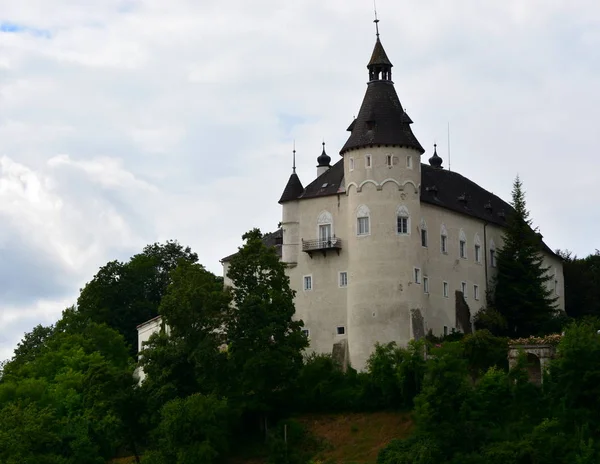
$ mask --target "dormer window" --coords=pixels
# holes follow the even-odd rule
[[[365,157],[365,167],[367,168],[371,168],[372,166],[372,158],[370,154],[367,154]]]

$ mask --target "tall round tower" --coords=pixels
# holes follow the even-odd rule
[[[392,79],[392,64],[388,58],[377,33],[377,40],[368,66],[369,79],[365,96],[358,114],[348,129],[351,133],[340,153],[344,158],[345,184],[348,200],[348,237],[349,281],[347,298],[348,304],[348,338],[350,361],[355,368],[362,369],[377,342],[395,341],[401,344],[408,342],[415,332],[413,322],[418,325],[423,296],[421,268],[420,201],[420,156],[425,152],[410,128],[412,121],[404,110],[396,93]]]

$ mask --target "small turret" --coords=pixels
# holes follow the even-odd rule
[[[322,142],[323,149],[321,154],[317,159],[318,164],[317,167],[317,177],[321,176],[324,173],[331,168],[331,158],[326,154],[325,147],[325,142]]]
[[[295,159],[296,151],[294,148],[293,153],[293,165],[292,172],[280,199],[279,202],[281,204],[291,201],[295,200],[304,192],[304,188],[296,172],[296,166]]]
[[[434,144],[434,151],[433,155],[428,159],[429,163],[433,168],[438,169],[442,169],[442,167],[443,159],[437,155],[437,144]]]

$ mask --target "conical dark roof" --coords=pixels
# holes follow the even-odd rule
[[[376,65],[384,65],[392,67],[393,66],[388,57],[385,51],[379,38],[378,37],[370,60],[367,66],[368,67]]]
[[[378,36],[368,67],[369,71],[369,80],[367,90],[357,117],[347,129],[352,133],[339,154],[352,150],[373,145],[386,145],[413,148],[421,153],[425,151],[412,132],[410,125],[412,121],[403,108],[394,87],[391,77],[391,71],[392,65]]]
[[[389,145],[413,148],[421,153],[425,151],[412,132],[410,126],[412,122],[410,118],[405,112],[395,90],[393,83],[387,80],[370,81],[358,115],[348,129],[352,133],[339,154],[352,150],[373,145]]]
[[[295,200],[303,193],[304,189],[298,176],[294,171],[291,175],[285,188],[279,201],[279,203],[282,203]]]

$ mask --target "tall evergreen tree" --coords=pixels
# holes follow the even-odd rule
[[[546,324],[552,320],[557,310],[555,303],[557,299],[547,284],[552,278],[543,262],[541,236],[533,229],[527,208],[522,183],[517,175],[513,186],[511,206],[515,209],[508,217],[507,224],[503,239],[504,243],[497,256],[497,270],[492,301],[494,308],[506,321],[506,335],[513,337],[527,336],[541,332]]]

